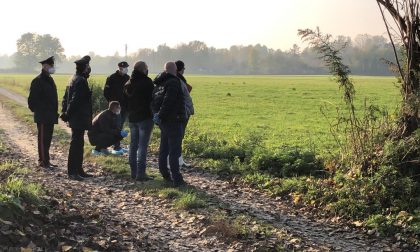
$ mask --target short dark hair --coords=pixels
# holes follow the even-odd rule
[[[183,61],[179,60],[175,62],[176,66],[177,66],[177,70],[178,72],[183,70],[184,68],[185,70],[185,65]]]
[[[112,101],[110,102],[109,103],[109,110],[111,110],[115,109],[115,108],[120,106],[120,103],[117,101]]]

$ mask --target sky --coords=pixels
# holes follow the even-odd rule
[[[0,2],[0,15],[1,31],[0,54],[13,54],[16,50],[16,41],[23,33],[30,32],[41,34],[49,34],[60,39],[66,55],[84,55],[92,51],[101,55],[113,55],[116,51],[123,55],[126,43],[130,54],[140,48],[154,48],[165,43],[171,47],[181,43],[198,40],[217,48],[228,48],[232,45],[246,45],[259,43],[275,49],[287,50],[294,44],[302,44],[297,34],[298,29],[320,27],[321,31],[335,35],[342,35],[354,37],[358,34],[385,35],[385,28],[375,0],[210,0],[148,0],[58,0],[54,1],[15,0]]]

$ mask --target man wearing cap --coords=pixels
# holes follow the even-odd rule
[[[38,142],[39,166],[45,168],[53,168],[58,166],[51,164],[49,152],[54,128],[54,124],[58,124],[58,104],[57,89],[54,81],[50,74],[55,74],[54,61],[54,56],[47,59],[42,61],[41,60],[42,68],[41,73],[31,82],[30,93],[29,92],[28,103],[29,108],[34,114],[34,120],[37,125],[38,135]]]
[[[183,133],[182,138],[184,138],[186,129],[190,116],[194,115],[194,108],[192,99],[190,95],[191,89],[192,91],[192,86],[187,83],[187,81],[183,75],[185,70],[185,65],[183,61],[179,60],[175,62],[177,69],[177,77],[180,79],[183,93],[184,97],[185,107],[186,113],[187,115],[186,120],[183,125]],[[183,160],[182,154],[179,158],[179,163],[181,167],[189,167],[190,165]]]
[[[121,113],[119,116],[119,125],[122,129],[127,116],[127,98],[124,92],[124,86],[130,78],[128,74],[128,66],[129,66],[127,62],[123,61],[123,62],[118,63],[118,70],[107,78],[104,89],[104,95],[109,104],[111,101],[118,101],[121,106]],[[121,148],[119,140],[114,146],[113,154],[122,154],[128,151]]]
[[[68,174],[70,179],[81,181],[83,178],[92,177],[92,175],[85,173],[82,166],[83,165],[84,143],[84,137],[85,131],[91,129],[92,115],[92,102],[91,97],[92,93],[90,88],[89,88],[87,79],[89,78],[91,70],[89,63],[90,63],[90,57],[85,55],[82,59],[75,61],[76,67],[76,74],[72,77],[64,95],[62,105],[62,113],[61,117],[63,121],[67,121],[72,131],[71,141],[69,150],[68,161]]]

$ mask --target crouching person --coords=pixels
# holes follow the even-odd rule
[[[92,128],[88,131],[88,135],[91,145],[95,147],[92,151],[92,154],[95,155],[108,154],[107,148],[117,143],[127,136],[128,132],[121,129],[118,120],[118,116],[121,111],[120,103],[116,101],[109,102],[109,109],[105,110],[100,113],[93,119],[92,124]],[[122,155],[123,151],[118,152],[112,154]]]

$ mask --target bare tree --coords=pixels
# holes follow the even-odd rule
[[[401,123],[400,134],[404,136],[409,135],[419,127],[420,86],[419,72],[420,68],[420,27],[419,10],[420,0],[376,0],[381,13],[391,42],[393,46],[394,53],[396,60],[395,68],[397,69],[401,79],[401,93],[403,97],[403,102],[401,110]],[[401,52],[396,48],[403,48]]]

